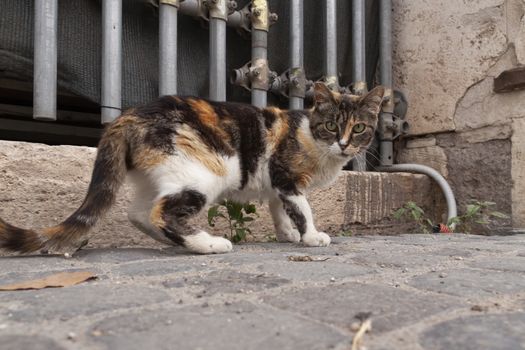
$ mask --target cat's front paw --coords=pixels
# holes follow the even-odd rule
[[[312,233],[307,233],[302,236],[302,240],[305,245],[315,247],[323,246],[324,247],[329,245],[331,241],[330,237],[325,233],[323,232],[310,232]]]
[[[296,229],[291,229],[287,231],[276,231],[276,237],[278,242],[289,242],[296,243],[300,241],[301,237],[300,232]]]

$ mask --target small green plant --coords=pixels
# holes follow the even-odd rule
[[[495,219],[508,219],[509,216],[501,212],[492,209],[496,206],[495,202],[474,200],[469,204],[467,204],[464,214],[450,219],[447,225],[456,225],[456,231],[459,232],[471,233],[473,225],[477,224],[487,226],[493,223]]]
[[[447,225],[449,227],[455,226],[454,232],[472,233],[472,229],[475,224],[487,226],[493,223],[495,219],[506,219],[510,218],[506,214],[491,209],[497,204],[495,202],[474,200],[469,204],[467,204],[463,215],[456,216],[448,220]],[[393,217],[399,220],[403,217],[416,222],[421,230],[426,233],[430,233],[435,225],[429,218],[425,216],[424,210],[414,202],[410,201],[394,212]]]
[[[337,236],[342,237],[349,237],[353,236],[353,232],[350,230],[344,230],[346,231],[342,231],[337,234]]]
[[[238,243],[246,240],[247,234],[251,234],[251,230],[245,224],[254,220],[254,214],[257,215],[255,205],[249,203],[244,204],[229,200],[224,200],[223,202],[209,208],[208,213],[208,224],[213,227],[214,227],[218,218],[225,218],[228,222],[230,231],[229,238],[226,234],[225,237],[230,239],[234,243]]]
[[[421,230],[425,233],[430,233],[433,226],[433,222],[425,216],[424,210],[420,207],[413,201],[409,201],[400,208],[393,213],[393,217],[398,220],[404,217],[405,218],[416,222]]]

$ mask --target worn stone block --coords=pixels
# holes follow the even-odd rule
[[[443,322],[436,325],[422,334],[419,342],[424,349],[441,350],[459,349],[466,350],[491,349],[508,350],[522,349],[525,343],[525,313],[515,313],[504,315],[496,315],[466,316]]]
[[[92,315],[109,310],[117,310],[158,303],[168,300],[168,296],[163,290],[134,285],[117,285],[110,289],[101,282],[92,282],[71,287],[59,289],[46,289],[34,291],[1,292],[0,297],[0,318],[5,317],[7,313],[11,314],[10,320],[21,322],[41,322],[45,320],[67,320],[75,317]]]
[[[274,349],[331,349],[344,342],[349,343],[349,338],[332,328],[290,313],[272,308],[257,306],[247,302],[241,302],[226,306],[203,307],[197,306],[176,309],[172,308],[124,315],[113,317],[94,325],[92,330],[99,330],[103,335],[96,337],[91,336],[91,341],[100,349],[126,349],[130,350],[155,349],[165,349],[240,350],[251,349],[255,350]]]
[[[406,148],[399,151],[397,158],[399,163],[412,163],[425,165],[430,167],[436,170],[445,177],[449,176],[448,175],[447,162],[447,158],[445,153],[441,146],[427,146],[429,147]]]
[[[440,271],[445,274],[445,277],[438,272],[436,273],[432,272],[412,279],[409,284],[419,289],[424,290],[464,297],[470,297],[477,299],[484,297],[518,293],[525,288],[525,281],[519,273],[503,272],[494,272],[466,269],[457,269],[453,270]]]
[[[266,302],[281,309],[299,313],[307,317],[332,324],[342,328],[348,329],[354,320],[354,316],[360,312],[371,312],[374,320],[374,334],[378,334],[415,323],[422,319],[434,314],[457,307],[457,301],[446,297],[422,295],[411,292],[390,287],[368,284],[354,283],[354,282],[323,288],[308,288],[281,296],[264,298]]]

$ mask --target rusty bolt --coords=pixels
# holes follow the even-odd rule
[[[252,14],[257,17],[259,17],[261,14],[261,9],[257,8],[252,8]]]
[[[298,78],[297,77],[293,77],[291,80],[292,84],[296,87],[299,86],[300,82]]]
[[[270,13],[269,18],[269,19],[271,22],[275,22],[278,21],[278,14],[276,13]]]

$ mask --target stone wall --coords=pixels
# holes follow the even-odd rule
[[[399,162],[415,162],[431,166],[447,177],[456,193],[461,208],[471,199],[496,201],[499,210],[512,214],[512,227],[525,228],[525,179],[521,171],[525,165],[525,144],[522,140],[525,114],[525,91],[498,93],[493,92],[494,80],[503,71],[525,64],[525,0],[432,1],[406,0],[394,0],[394,67],[395,87],[405,93],[409,102],[408,120],[411,126],[409,137],[402,142],[397,157]]]
[[[74,211],[82,202],[89,182],[96,149],[88,147],[66,146],[49,146],[31,143],[0,141],[0,217],[12,224],[26,228],[39,229],[58,224]],[[313,191],[309,196],[318,229],[334,235],[351,232],[355,234],[378,232],[392,234],[416,229],[415,224],[392,220],[392,212],[410,200],[420,203],[433,220],[442,221],[445,208],[441,192],[430,179],[424,175],[344,172],[331,187]],[[94,230],[90,243],[90,247],[157,246],[156,242],[133,227],[127,220],[127,208],[132,197],[132,189],[127,185],[120,192],[116,204]],[[273,225],[265,206],[258,205],[259,218],[252,223],[251,227],[257,240],[267,240],[274,236]],[[225,222],[213,228],[208,227],[205,212],[197,220],[199,225],[215,234],[222,235],[228,232]]]

